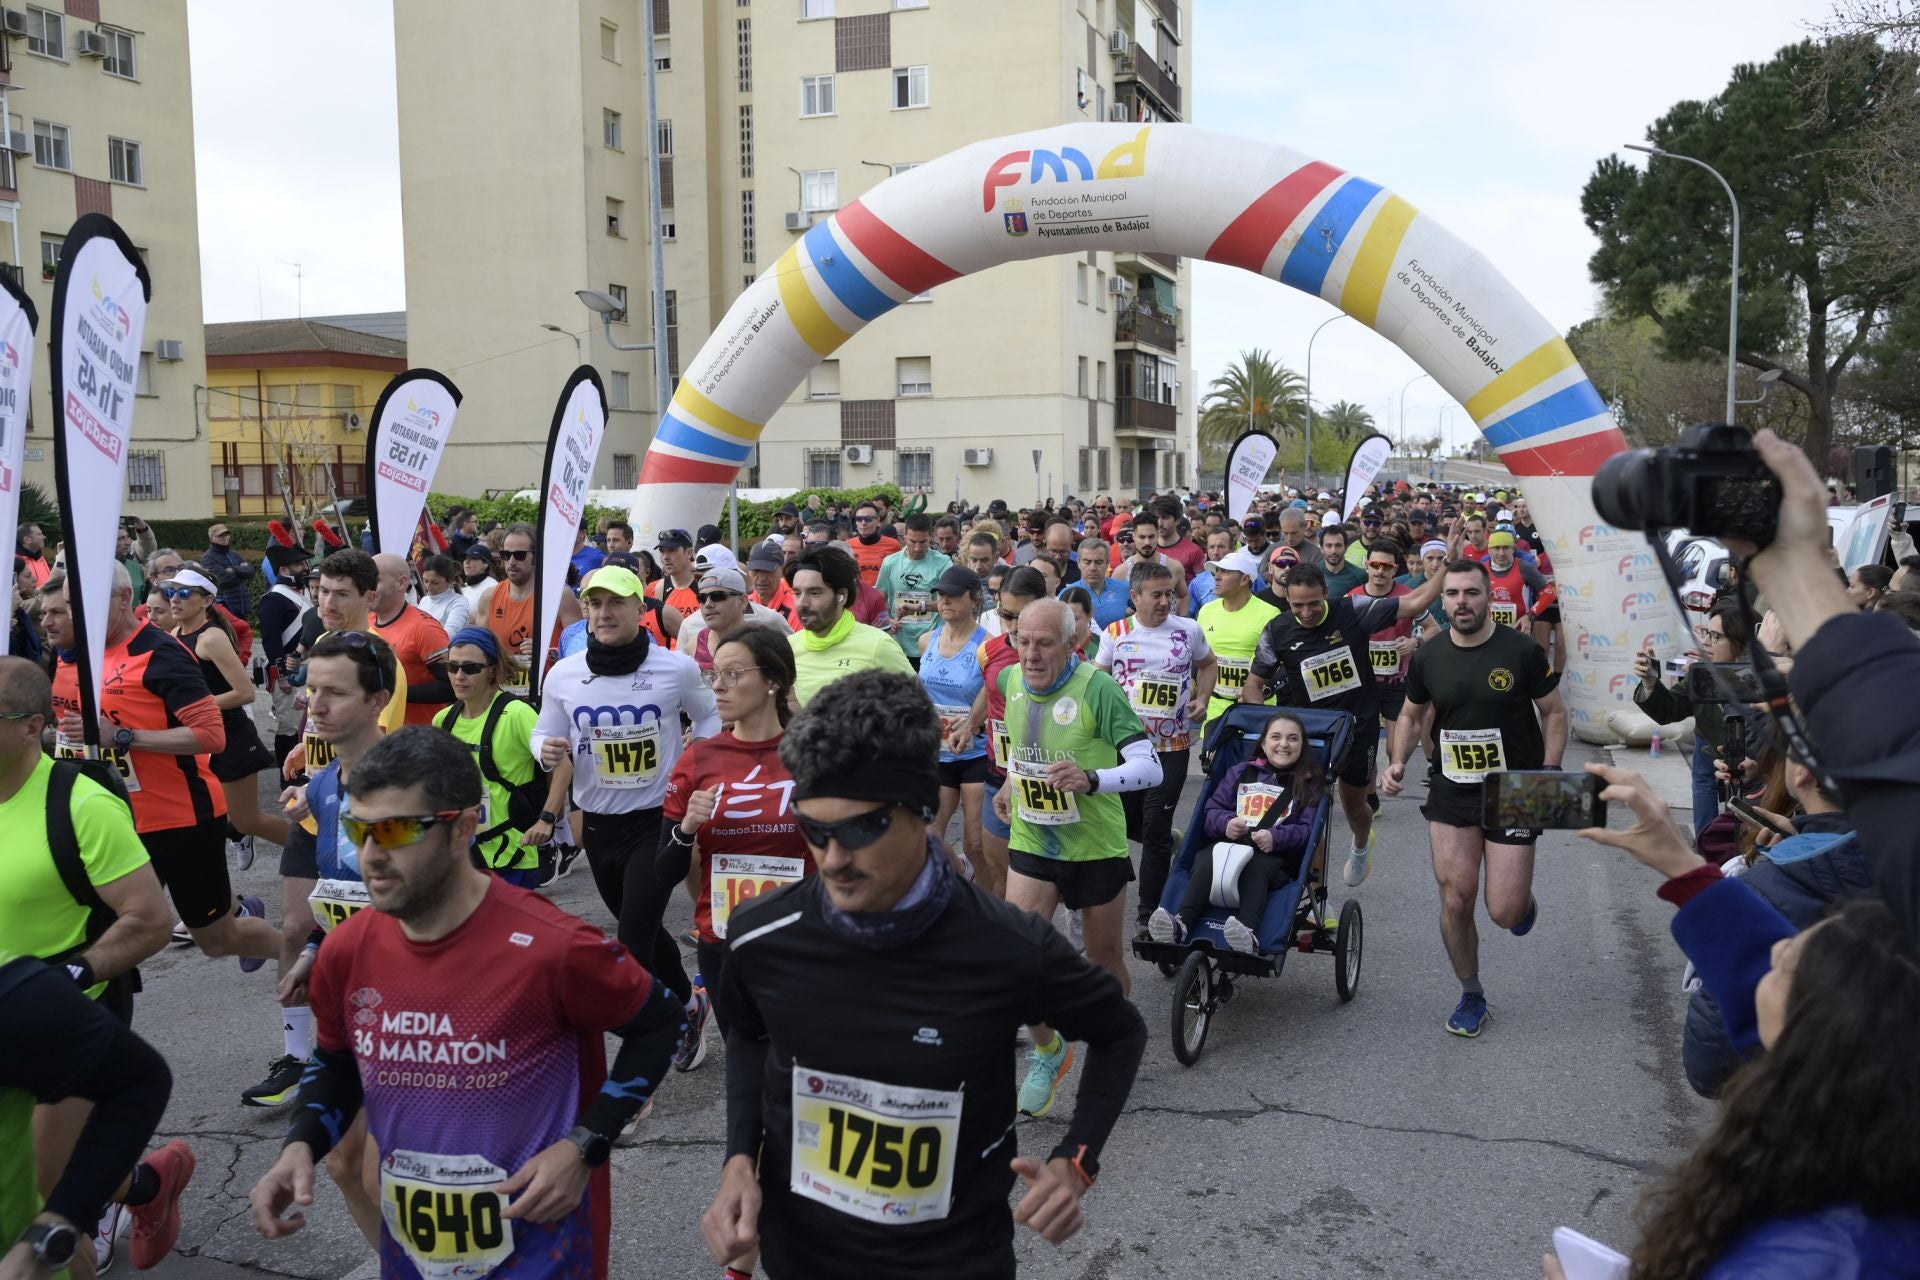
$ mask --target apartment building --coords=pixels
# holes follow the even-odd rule
[[[0,159],[0,257],[32,296],[40,317],[24,475],[53,494],[54,484],[48,336],[54,279],[65,235],[79,214],[108,213],[125,229],[146,262],[153,288],[137,379],[132,441],[127,460],[126,512],[150,518],[199,517],[217,508],[209,486],[208,437],[201,398],[205,372],[186,0],[65,0],[65,4],[6,4],[0,11],[0,115],[6,122]]]
[[[893,175],[982,138],[1073,122],[1182,120],[1191,61],[1183,10],[1168,0],[548,0],[537,23],[508,0],[409,0],[395,9],[411,358],[447,372],[467,395],[438,487],[468,493],[529,483],[563,377],[580,357],[601,369],[614,413],[596,484],[629,487],[656,423],[651,355],[613,351],[573,294],[586,287],[632,300],[611,330],[622,344],[650,340],[651,235],[663,241],[670,373],[676,376],[732,302],[809,227]],[[1180,427],[1194,411],[1188,326],[1189,272],[1174,256],[1096,252],[1012,264],[946,284],[868,327],[817,368],[770,422],[744,480],[762,486],[896,482],[935,500],[1143,490],[1187,481]],[[644,2],[654,11],[660,160],[661,225],[646,225]]]

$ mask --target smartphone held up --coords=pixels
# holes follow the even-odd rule
[[[1596,775],[1545,770],[1490,773],[1484,778],[1482,826],[1488,830],[1575,830],[1606,826],[1606,803],[1599,795],[1605,784]]]

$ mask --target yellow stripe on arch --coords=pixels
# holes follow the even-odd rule
[[[1397,195],[1390,195],[1369,228],[1345,281],[1340,302],[1341,309],[1370,327],[1375,327],[1378,310],[1395,256],[1418,210]]]
[[[820,356],[829,355],[852,336],[832,320],[807,284],[800,252],[800,242],[796,241],[781,257],[776,266],[779,294],[791,321],[802,339]]]
[[[1554,337],[1514,363],[1466,402],[1465,407],[1470,417],[1477,423],[1484,422],[1490,415],[1576,363],[1576,357],[1563,338]]]
[[[698,391],[686,379],[682,379],[672,399],[673,404],[702,425],[732,436],[746,443],[751,443],[758,439],[762,426],[723,409]]]

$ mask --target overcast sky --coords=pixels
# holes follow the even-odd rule
[[[1605,6],[1512,0],[1496,5],[1388,0],[1346,6],[1306,0],[1184,0],[1195,59],[1189,119],[1205,127],[1282,143],[1388,186],[1483,252],[1562,331],[1592,314],[1597,302],[1585,268],[1594,243],[1579,219],[1579,193],[1598,159],[1642,134],[1674,101],[1717,93],[1736,62],[1761,60],[1806,34],[1803,24],[1823,10],[1817,0],[1617,0]],[[328,4],[268,5],[257,0],[189,0],[205,314],[210,321],[404,308],[390,0],[329,0]],[[1245,346],[1264,346],[1295,369],[1304,369],[1306,339],[1332,306],[1236,269],[1196,263],[1193,322],[1196,394]],[[1314,401],[1358,400],[1387,428],[1398,422],[1400,389],[1420,370],[1393,346],[1356,323],[1331,326],[1315,344]],[[1406,393],[1408,429],[1429,433],[1443,420],[1460,440],[1466,418],[1429,380]],[[502,110],[520,93],[530,86],[503,86]],[[263,57],[262,50],[296,50],[298,57]]]

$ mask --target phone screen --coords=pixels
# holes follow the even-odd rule
[[[1606,825],[1606,805],[1599,795],[1604,783],[1592,774],[1551,771],[1497,772],[1486,776],[1483,793],[1483,828],[1490,830],[1525,829],[1573,830]]]
[[[1753,827],[1771,832],[1782,837],[1790,837],[1797,833],[1790,827],[1783,827],[1770,818],[1762,816],[1744,799],[1736,796],[1728,802],[1729,808],[1742,821]]]

